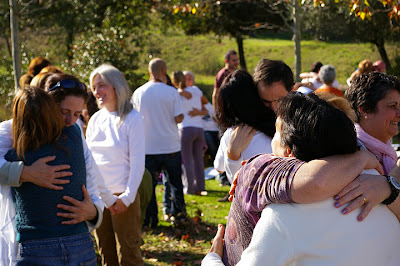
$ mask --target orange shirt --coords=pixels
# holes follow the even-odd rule
[[[327,87],[323,86],[321,87],[316,90],[315,91],[316,94],[321,93],[330,93],[340,97],[344,97],[344,96],[342,91],[334,87]]]

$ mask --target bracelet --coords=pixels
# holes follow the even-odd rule
[[[397,198],[399,194],[399,190],[395,188],[395,187],[392,183],[390,177],[387,175],[383,175],[386,177],[389,184],[391,188],[391,193],[389,197],[383,201],[382,200],[382,204],[389,205],[394,202]]]

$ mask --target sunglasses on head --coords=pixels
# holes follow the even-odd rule
[[[86,87],[84,83],[75,81],[76,80],[68,79],[64,79],[66,80],[62,80],[56,83],[56,85],[55,85],[48,90],[48,92],[49,92],[56,89],[60,87],[67,89],[70,89],[78,87],[83,90],[86,91]]]

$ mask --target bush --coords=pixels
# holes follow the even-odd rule
[[[62,67],[72,73],[80,77],[86,82],[88,83],[91,71],[95,68],[104,63],[108,63],[118,68],[124,75],[131,89],[135,88],[145,83],[142,74],[137,74],[133,71],[137,69],[138,54],[137,51],[133,51],[128,48],[128,41],[122,29],[110,27],[111,28],[104,28],[99,31],[89,31],[78,38],[71,48],[73,56],[71,61],[66,60]]]
[[[400,78],[400,56],[396,56],[394,60],[393,59],[394,63],[394,65],[392,62],[392,70],[391,68],[388,72],[388,74],[394,75]]]
[[[2,95],[2,97],[0,97],[0,103],[3,107],[3,105],[9,106],[11,104],[13,96],[14,96],[14,79],[12,65],[12,59],[7,56],[3,56],[0,60],[0,95]]]

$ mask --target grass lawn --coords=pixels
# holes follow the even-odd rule
[[[217,226],[220,222],[225,225],[230,206],[230,202],[217,202],[217,200],[225,195],[230,187],[223,187],[219,186],[219,182],[215,180],[208,180],[206,183],[207,196],[185,195],[185,199],[188,216],[190,217],[189,221],[184,228],[176,228],[169,223],[163,221],[162,214],[162,203],[163,185],[157,185],[157,198],[160,222],[158,228],[143,233],[143,239],[145,243],[142,248],[145,258],[145,265],[200,265],[202,259],[210,248],[210,240],[214,237],[217,230]]]

